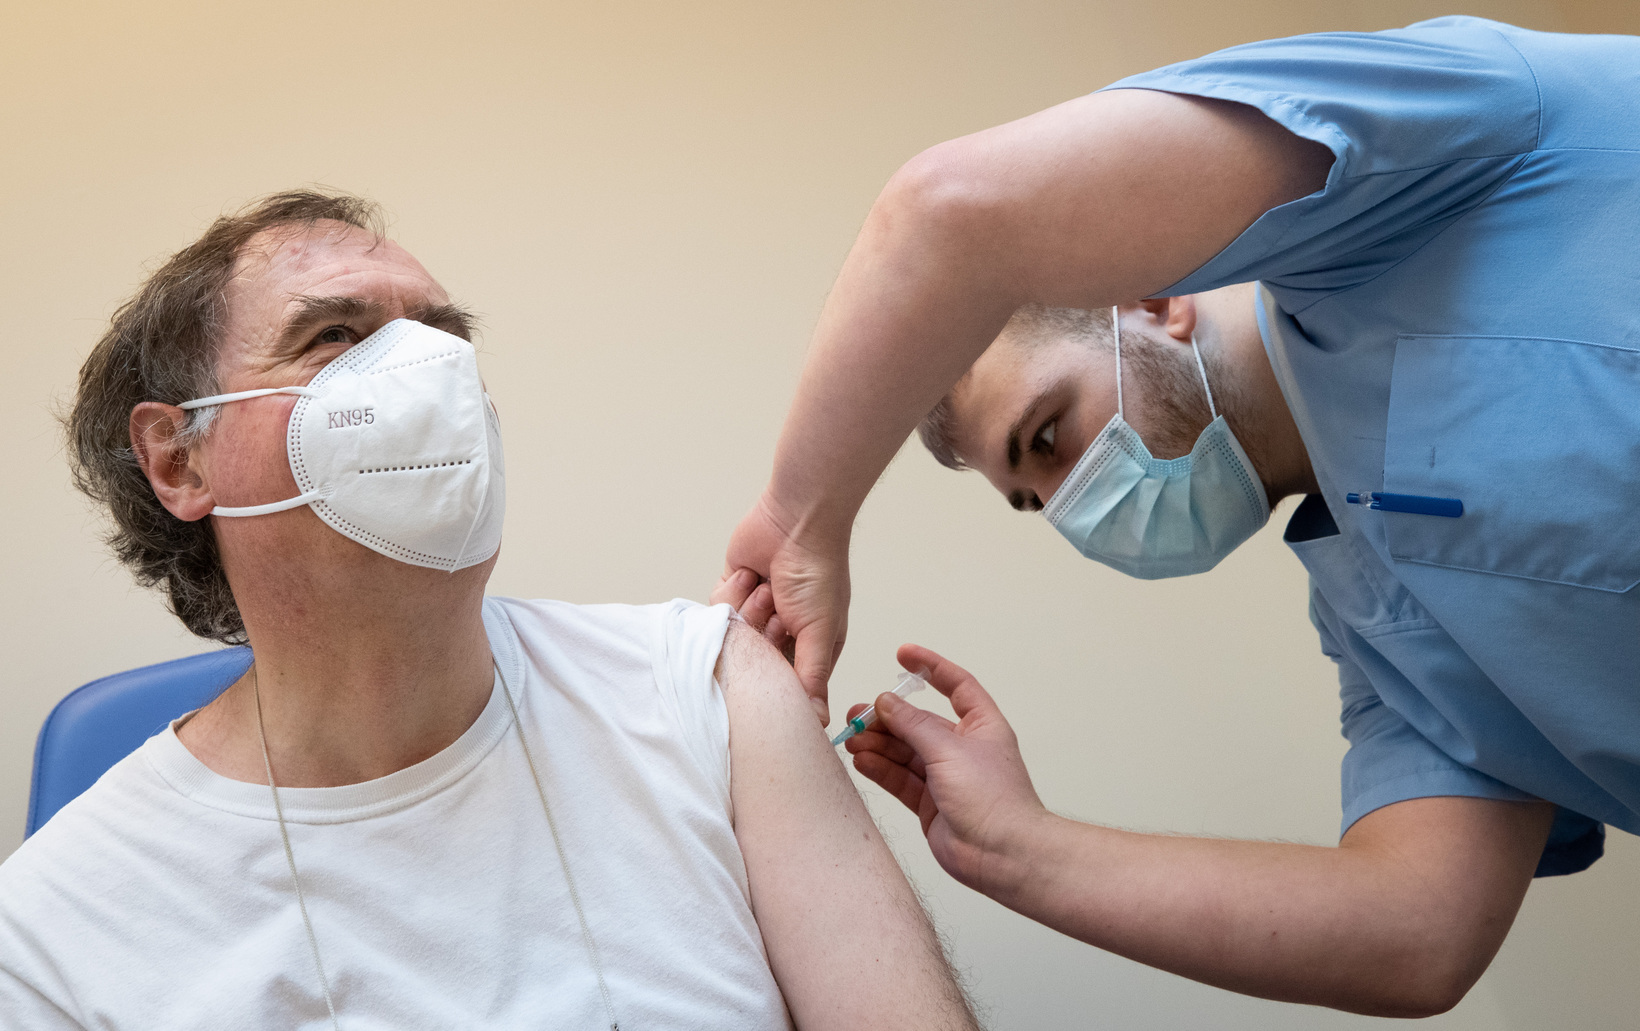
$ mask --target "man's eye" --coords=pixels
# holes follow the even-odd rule
[[[343,343],[350,344],[356,341],[356,336],[350,328],[342,325],[335,325],[327,328],[320,332],[315,339],[316,344],[330,344]]]
[[[1033,439],[1031,445],[1031,451],[1035,453],[1051,455],[1053,451],[1053,446],[1056,432],[1057,420],[1052,420],[1042,426]]]

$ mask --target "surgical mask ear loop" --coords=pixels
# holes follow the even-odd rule
[[[1116,354],[1116,386],[1118,405],[1118,415],[1125,423],[1125,415],[1123,403],[1121,345],[1119,318],[1119,308],[1112,306],[1112,317]],[[1195,334],[1192,332],[1191,341],[1193,353],[1204,388],[1209,406],[1212,419],[1217,419],[1217,411]]]
[[[1194,333],[1192,333],[1191,340],[1192,347],[1199,373],[1203,383],[1209,405],[1211,417],[1215,420],[1218,418],[1213,398],[1206,374],[1202,357]]]
[[[1123,407],[1121,341],[1119,319],[1119,310],[1117,306],[1112,306],[1112,319],[1116,357],[1116,387],[1118,406],[1118,417],[1125,421]]]

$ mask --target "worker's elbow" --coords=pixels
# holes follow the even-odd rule
[[[1366,1008],[1368,1015],[1391,1018],[1420,1019],[1437,1016],[1450,1011],[1463,999],[1471,984],[1448,983],[1429,985],[1405,986],[1390,990],[1377,1006]]]
[[[1378,984],[1375,998],[1360,1009],[1372,1016],[1418,1019],[1444,1014],[1458,1005],[1484,972],[1489,956],[1475,956],[1463,949],[1442,948],[1438,956],[1433,949],[1410,949],[1397,966],[1400,970],[1387,973]]]
[[[911,233],[931,242],[944,238],[967,240],[970,245],[984,238],[978,227],[994,215],[1002,199],[968,140],[959,139],[942,143],[921,153],[901,167],[886,185],[873,210],[872,217],[888,232]]]

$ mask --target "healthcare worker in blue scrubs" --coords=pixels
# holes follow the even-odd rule
[[[881,696],[878,726],[850,742],[857,767],[920,814],[933,854],[952,875],[1010,907],[1097,946],[1233,991],[1379,1014],[1428,1015],[1456,1004],[1496,954],[1532,876],[1579,871],[1600,856],[1605,824],[1640,831],[1640,263],[1640,38],[1543,34],[1474,18],[1445,18],[1390,32],[1312,35],[1250,44],[1125,79],[1097,93],[924,152],[894,176],[875,205],[824,309],[765,492],[732,537],[726,567],[749,614],[794,637],[797,668],[818,705],[845,631],[850,527],[870,487],[913,427],[951,464],[978,467],[1019,508],[1043,510],[1080,553],[1144,578],[1204,571],[1263,524],[1281,497],[1304,494],[1286,535],[1312,577],[1312,617],[1342,686],[1344,835],[1336,848],[1133,834],[1056,817],[1037,801],[1008,725],[978,682],[943,657],[909,646],[901,661],[931,667],[960,724]]]

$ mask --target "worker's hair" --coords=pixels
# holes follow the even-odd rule
[[[1111,346],[1111,314],[1108,308],[1089,310],[1047,306],[1033,303],[1023,306],[1016,311],[992,345],[1008,340],[1031,346],[1037,346],[1067,340],[1085,343],[1091,346]],[[922,443],[940,464],[950,469],[961,470],[969,467],[955,451],[953,439],[954,425],[953,394],[948,392],[920,422],[917,431]]]
[[[244,643],[246,630],[220,561],[210,519],[185,522],[164,509],[138,463],[130,440],[130,415],[136,404],[151,401],[173,404],[217,393],[217,358],[228,313],[225,292],[246,244],[259,234],[280,227],[310,227],[321,221],[336,221],[384,237],[381,210],[369,200],[341,193],[306,189],[273,194],[214,221],[200,238],[165,261],[115,313],[108,328],[82,366],[74,404],[63,418],[74,485],[106,508],[113,521],[106,540],[142,586],[163,588],[172,610],[193,634],[229,644]],[[213,419],[214,406],[190,411],[179,443],[190,447],[202,439]]]

